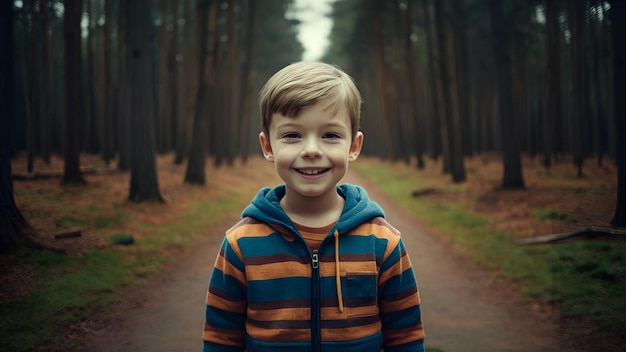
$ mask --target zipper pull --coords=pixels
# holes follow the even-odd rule
[[[316,269],[319,267],[319,262],[317,250],[315,250],[312,255],[312,266],[315,270]]]

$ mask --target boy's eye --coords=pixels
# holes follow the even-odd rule
[[[340,139],[342,138],[339,134],[333,133],[327,133],[322,137],[325,139]]]
[[[282,136],[283,139],[296,139],[300,138],[300,135],[296,133],[287,133]]]

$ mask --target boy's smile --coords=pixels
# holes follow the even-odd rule
[[[279,113],[274,113],[268,130],[269,136],[261,133],[260,142],[265,158],[274,163],[277,172],[286,185],[286,197],[291,201],[304,201],[308,203],[314,201],[335,201],[337,197],[336,187],[347,171],[348,163],[357,159],[361,149],[363,136],[360,131],[352,139],[351,132],[351,122],[346,108],[340,99],[326,98],[312,106],[302,109],[297,117],[288,117]]]

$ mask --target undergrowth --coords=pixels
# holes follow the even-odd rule
[[[562,318],[582,319],[587,327],[583,330],[572,329],[569,333],[581,335],[595,341],[620,336],[626,327],[626,300],[622,297],[626,289],[626,242],[617,240],[580,240],[550,245],[526,246],[518,245],[511,234],[490,228],[489,215],[475,212],[462,202],[433,200],[411,197],[410,190],[429,186],[421,184],[420,172],[407,166],[393,167],[376,167],[356,163],[353,167],[360,175],[377,184],[386,194],[412,212],[440,234],[449,238],[462,247],[468,249],[472,259],[497,273],[520,283],[526,296],[550,304],[558,305]],[[531,214],[537,218],[571,221],[572,215],[545,209],[537,209]],[[450,184],[439,192],[463,192],[459,185]]]

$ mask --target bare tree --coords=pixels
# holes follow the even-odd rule
[[[508,189],[516,189],[525,188],[522,174],[520,154],[516,135],[513,105],[511,58],[510,46],[511,44],[511,27],[507,25],[508,12],[503,11],[501,0],[490,0],[491,20],[493,37],[493,45],[495,57],[499,104],[499,108],[502,144],[502,152],[504,168],[504,172],[501,187]]]
[[[131,87],[131,121],[132,127],[131,164],[131,173],[129,199],[134,202],[151,201],[163,201],[159,188],[156,170],[155,153],[155,123],[153,59],[156,53],[155,42],[155,31],[152,20],[151,0],[128,0],[128,23],[133,23],[128,28],[128,71]]]
[[[211,73],[210,67],[211,65],[210,61],[211,57],[208,53],[210,47],[212,49],[212,43],[209,43],[210,35],[209,26],[214,30],[217,7],[215,3],[211,4],[211,1],[200,1],[197,6],[198,26],[198,30],[199,52],[196,100],[196,107],[194,117],[194,126],[192,136],[192,144],[185,176],[185,183],[204,185],[206,183],[205,168],[207,143],[205,142],[208,135],[208,101],[210,96],[208,92],[210,88],[209,77]]]
[[[614,55],[614,91],[616,97],[622,97],[626,96],[626,46],[623,45],[626,41],[626,3],[623,1],[614,1],[611,5],[610,15],[612,27],[612,36]],[[610,225],[617,227],[626,227],[626,101],[622,98],[617,98],[615,101],[615,118],[618,125],[618,147],[617,154],[618,176],[618,186],[616,210]]]
[[[34,231],[19,210],[15,202],[11,174],[11,154],[13,146],[13,139],[11,134],[14,129],[13,123],[15,108],[15,95],[14,56],[13,17],[12,2],[4,1],[0,3],[0,110],[5,114],[0,120],[0,254],[8,253],[25,246],[35,246],[34,242],[29,237]]]
[[[64,25],[65,47],[66,97],[66,117],[64,123],[64,128],[65,134],[64,139],[65,143],[64,152],[64,174],[62,180],[62,184],[84,184],[85,180],[82,176],[79,163],[80,145],[79,140],[81,123],[81,110],[80,106],[81,92],[81,30],[80,23],[82,15],[82,0],[65,0],[65,20]]]

